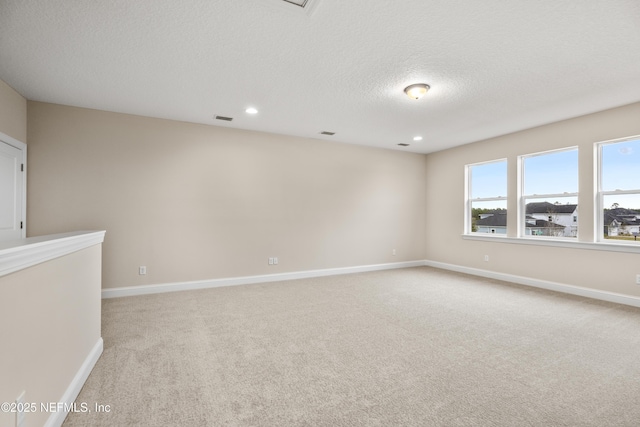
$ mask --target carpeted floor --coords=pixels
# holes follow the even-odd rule
[[[115,299],[103,300],[103,324],[104,352],[76,401],[110,406],[110,412],[70,413],[63,426],[534,426],[640,426],[640,309],[544,291],[425,267]]]

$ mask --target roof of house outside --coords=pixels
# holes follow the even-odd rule
[[[571,214],[576,210],[577,204],[558,205],[547,202],[534,202],[526,204],[526,214],[557,214],[566,213]]]
[[[492,215],[482,219],[478,219],[476,222],[476,225],[481,226],[502,227],[506,227],[506,212],[499,212]]]
[[[504,212],[500,212],[491,216],[476,221],[476,226],[491,227],[506,227],[507,218],[506,217],[506,211]],[[564,226],[546,220],[536,219],[535,224],[527,222],[526,225],[527,228],[564,228]],[[534,219],[529,217],[528,219]]]
[[[615,221],[626,226],[640,226],[640,220],[637,219],[637,216],[640,216],[640,212],[634,210],[623,208],[615,208],[613,209],[605,209],[604,218],[604,224],[609,225]]]

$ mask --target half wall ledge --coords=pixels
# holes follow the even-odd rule
[[[28,268],[33,266],[89,247],[103,242],[106,231],[80,231],[65,233],[31,237],[20,239],[0,242],[0,277]]]

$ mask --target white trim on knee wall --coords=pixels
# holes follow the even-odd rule
[[[68,414],[68,409],[72,408],[75,401],[86,381],[89,375],[103,352],[103,339],[99,338],[81,366],[58,403],[64,404],[64,410],[51,413],[43,427],[61,427]]]

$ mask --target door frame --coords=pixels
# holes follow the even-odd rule
[[[21,219],[23,226],[21,230],[21,238],[26,238],[27,225],[26,216],[26,208],[27,186],[27,145],[24,143],[10,136],[0,132],[0,141],[20,150],[22,154],[21,162],[24,166],[24,169],[22,179],[22,206]]]

